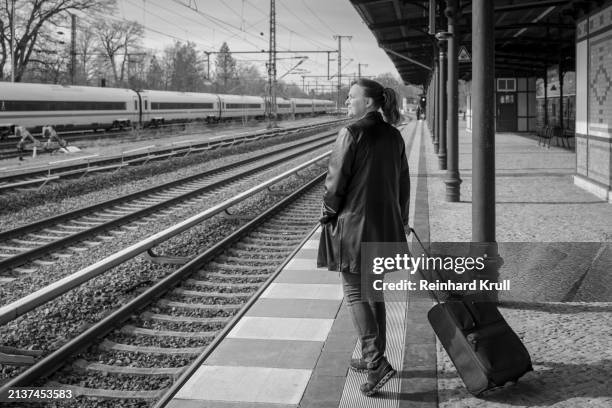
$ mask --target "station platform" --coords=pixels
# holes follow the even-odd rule
[[[559,259],[549,271],[532,269],[510,273],[519,293],[511,302],[500,303],[502,313],[524,342],[534,361],[534,370],[518,382],[479,399],[468,394],[447,355],[438,343],[425,317],[433,302],[426,293],[413,291],[396,292],[387,301],[388,336],[387,358],[398,372],[374,397],[363,397],[358,388],[367,375],[348,370],[350,357],[359,357],[358,341],[343,297],[339,274],[315,267],[319,234],[316,230],[251,308],[167,406],[174,408],[313,407],[433,407],[608,407],[612,405],[612,394],[607,383],[612,374],[612,235],[612,205],[573,185],[575,154],[564,149],[538,147],[536,141],[514,134],[497,134],[497,242],[548,243],[545,251],[537,252],[545,265]],[[429,133],[423,121],[410,121],[402,130],[406,142],[411,176],[410,221],[424,241],[469,241],[471,237],[471,137],[462,128],[460,135],[461,202],[452,204],[445,201],[445,171],[440,171]],[[402,271],[388,275],[392,280],[409,278]]]

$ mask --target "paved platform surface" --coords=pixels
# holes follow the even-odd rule
[[[345,304],[338,274],[315,268],[318,233],[313,235],[230,334],[177,394],[169,407],[253,407],[496,407],[612,407],[612,389],[608,386],[612,373],[612,206],[575,186],[572,179],[575,157],[573,152],[557,148],[541,148],[531,139],[511,134],[497,134],[497,235],[504,264],[499,276],[512,282],[513,290],[501,294],[501,311],[524,342],[534,361],[534,372],[529,373],[518,383],[476,398],[468,394],[447,355],[438,343],[426,319],[426,313],[433,303],[426,293],[414,291],[397,292],[388,299],[388,359],[399,371],[374,399],[361,396],[357,388],[366,378],[347,369],[350,358],[359,356],[357,339]],[[429,134],[423,122],[412,121],[403,129],[411,172],[411,222],[423,240],[469,242],[471,235],[471,140],[462,129],[460,136],[461,203],[445,202],[445,171],[439,171]],[[387,275],[386,279],[397,280],[410,277],[400,272]]]

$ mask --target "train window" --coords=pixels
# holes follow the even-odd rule
[[[138,107],[137,100],[134,100],[134,110],[138,110]]]
[[[167,102],[151,102],[151,110],[172,109],[213,109],[213,103],[189,103]]]
[[[110,102],[88,101],[33,101],[3,101],[4,107],[6,111],[71,111],[94,110],[126,110],[126,102]]]
[[[296,107],[312,107],[312,104],[296,104]]]
[[[262,105],[261,104],[253,103],[229,103],[225,104],[227,109],[244,109],[255,108],[257,109],[262,107]]]
[[[145,110],[148,110],[148,100],[145,100],[144,103]]]

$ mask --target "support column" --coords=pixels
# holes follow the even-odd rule
[[[447,82],[446,78],[447,74],[446,63],[446,52],[444,44],[445,41],[440,41],[438,45],[439,51],[439,76],[440,80],[439,93],[439,104],[440,108],[438,117],[439,121],[439,134],[438,138],[439,146],[438,152],[439,166],[440,170],[447,170],[447,141],[446,137],[447,109]]]
[[[433,95],[434,83],[433,70],[430,78],[427,91],[426,108],[426,116],[428,127],[430,130],[430,135],[433,143],[433,128],[434,130],[433,122],[434,100],[432,96]]]
[[[472,49],[473,55],[472,69],[473,73],[472,94],[473,118],[472,129],[472,189],[472,243],[487,243],[486,252],[488,256],[496,256],[497,250],[495,241],[496,227],[495,198],[495,134],[494,111],[495,102],[494,57],[494,25],[493,2],[486,0],[473,0],[472,5]]]
[[[440,105],[439,90],[440,86],[439,73],[439,59],[436,53],[434,60],[434,81],[435,85],[433,94],[434,102],[434,114],[433,118],[434,124],[434,153],[437,155],[439,152],[439,127],[440,123],[439,119]]]
[[[544,75],[544,126],[548,125],[548,92],[547,94],[548,86],[548,81],[547,70],[548,62],[546,58],[545,60]]]
[[[434,68],[432,71],[432,75],[430,83],[430,88],[428,94],[428,112],[429,124],[431,131],[432,142],[435,144],[436,124],[436,111],[435,102],[437,98],[436,87],[436,82],[437,78],[436,71],[436,51],[434,46]],[[428,12],[429,24],[429,35],[433,38],[436,33],[436,0],[429,0]]]
[[[460,39],[459,27],[456,26],[456,21],[459,17],[458,12],[460,12],[458,5],[458,0],[449,0],[447,3],[446,15],[448,20],[448,31],[451,35],[447,42],[448,46],[448,74],[447,85],[448,103],[447,108],[448,112],[447,123],[447,160],[448,170],[444,181],[446,185],[446,200],[449,202],[460,202],[460,185],[462,181],[460,177],[458,158],[458,75],[457,71],[458,65],[458,43]]]

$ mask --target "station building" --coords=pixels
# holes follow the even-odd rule
[[[486,88],[493,93],[492,107],[484,108],[493,119],[494,132],[512,132],[538,135],[550,142],[576,150],[575,184],[612,203],[612,1],[558,0],[419,0],[350,0],[395,65],[404,82],[423,86],[427,94],[427,118],[437,150],[442,147],[441,163],[448,160],[447,146],[453,137],[450,109],[456,110],[448,101],[456,97],[456,80],[463,79],[468,83],[466,130],[470,133],[475,127],[474,101],[483,95],[474,91],[473,81],[477,71],[486,70]],[[483,20],[490,29],[490,33],[478,26],[473,26],[475,14],[487,13]],[[479,60],[479,46],[489,47],[494,57],[487,61]]]

